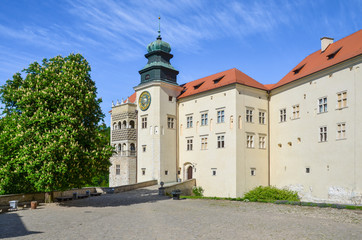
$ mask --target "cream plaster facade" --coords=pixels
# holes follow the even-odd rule
[[[272,109],[270,118],[271,166],[271,184],[280,187],[286,187],[298,191],[304,200],[317,201],[322,200],[336,202],[361,203],[362,183],[362,123],[361,107],[362,103],[362,81],[361,66],[362,58],[358,57],[304,78],[294,83],[289,84],[271,92],[270,108]],[[347,103],[345,107],[338,107],[338,94],[346,91]],[[319,110],[319,99],[327,98],[327,110]],[[280,122],[280,109],[286,109],[286,122]],[[320,139],[320,127],[326,127],[327,139]],[[299,105],[299,117],[293,118],[293,105]],[[345,124],[345,133],[338,133],[338,124]]]
[[[110,177],[114,184],[127,184],[127,171],[133,171],[133,181],[141,182],[151,180],[167,182],[185,181],[191,178],[196,179],[197,184],[205,189],[204,196],[233,197],[242,197],[244,193],[259,185],[273,185],[298,191],[303,201],[319,201],[361,204],[362,198],[362,111],[360,111],[362,104],[362,55],[354,57],[281,86],[267,90],[240,83],[229,84],[209,90],[178,98],[184,91],[183,86],[156,80],[140,84],[134,88],[136,92],[135,104],[129,104],[128,112],[137,112],[137,140],[127,140],[128,143],[137,142],[137,163],[130,165],[119,163],[126,168],[120,181],[114,176],[116,160],[113,160]],[[150,93],[151,101],[147,110],[141,109],[138,103],[140,95],[146,91]],[[115,106],[112,110],[112,125],[118,110]],[[112,138],[112,144],[117,144],[117,140]],[[174,119],[171,127],[169,118]],[[117,129],[112,128],[112,135]],[[116,154],[112,159],[119,159]],[[328,48],[325,43],[322,47]]]

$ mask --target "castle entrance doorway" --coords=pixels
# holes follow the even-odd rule
[[[193,170],[192,166],[189,166],[187,170],[187,177],[188,181],[190,179],[192,179],[192,175],[193,171],[191,170]]]

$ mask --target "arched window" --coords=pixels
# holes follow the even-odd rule
[[[135,123],[132,119],[129,123],[130,128],[135,128]]]
[[[122,126],[121,122],[118,122],[118,129],[122,129],[121,124]]]
[[[122,147],[122,151],[125,152],[127,148],[126,147],[126,143],[123,143]]]
[[[123,122],[123,127],[124,129],[127,128],[127,121],[125,119]]]
[[[122,148],[121,149],[121,144],[118,144],[118,151],[120,152]]]
[[[135,144],[133,143],[130,144],[130,149],[131,151],[135,151]]]
[[[115,123],[113,123],[113,130],[116,130],[117,128],[117,124]]]

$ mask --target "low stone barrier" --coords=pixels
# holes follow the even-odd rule
[[[156,180],[149,180],[151,181],[142,182],[134,184],[127,185],[121,186],[112,187],[106,188],[96,188],[96,191],[99,192],[109,192],[110,189],[114,189],[113,193],[117,193],[134,190],[140,188],[156,185],[157,185],[158,181]]]
[[[30,204],[31,201],[37,201],[41,203],[44,203],[45,193],[30,193],[28,194],[17,194],[1,195],[0,198],[0,205],[7,206],[9,205],[9,201],[18,200],[19,204],[19,206],[23,204]]]
[[[63,191],[54,191],[52,197],[49,196],[49,193],[36,193],[18,194],[0,195],[0,206],[9,206],[9,201],[18,200],[19,205],[24,204],[30,204],[31,201],[37,201],[40,203],[49,202],[51,198],[53,200],[59,197],[65,197],[72,196],[74,192],[78,195],[85,195],[87,190],[91,193],[109,193],[111,189],[113,193],[117,193],[134,190],[135,189],[146,187],[154,185],[157,185],[157,180],[152,180],[150,181],[142,182],[134,184],[121,186],[111,187],[107,188],[99,187],[87,187],[79,189],[74,189]]]
[[[181,195],[187,196],[191,196],[192,194],[192,190],[196,185],[196,179],[191,179],[179,183],[171,184],[173,185],[164,186],[165,190],[165,193],[170,196],[172,191],[177,189],[181,190]]]

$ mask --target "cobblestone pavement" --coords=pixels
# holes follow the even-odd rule
[[[233,202],[220,200],[173,200],[167,197],[157,196],[157,187],[146,188],[118,194],[112,194],[55,204],[40,205],[36,210],[27,209],[8,213],[0,214],[0,238],[33,239],[187,239],[362,239],[362,211],[343,210],[328,208],[319,208],[256,203]]]

